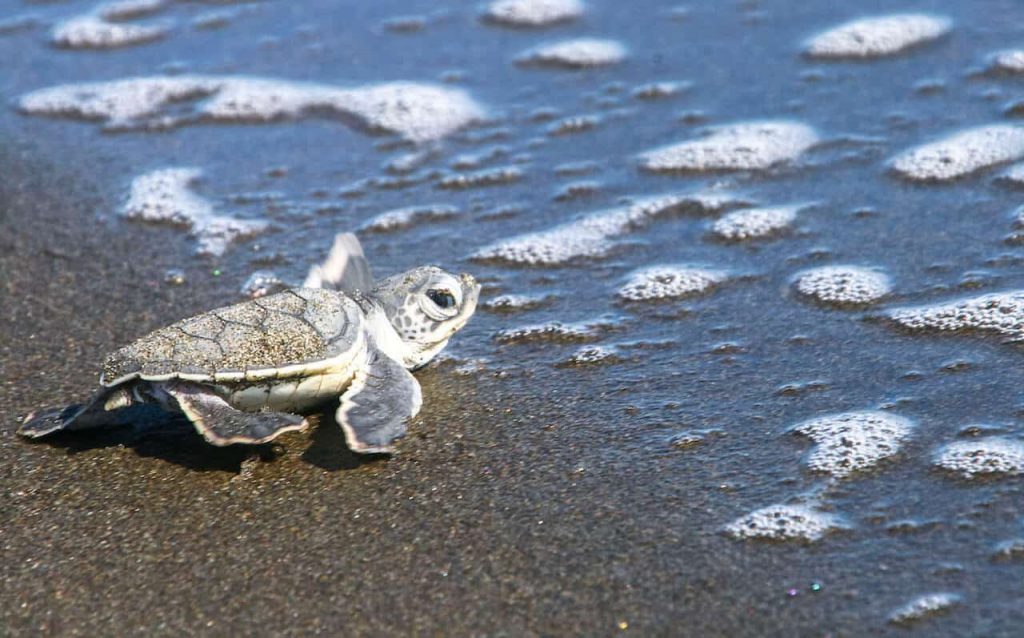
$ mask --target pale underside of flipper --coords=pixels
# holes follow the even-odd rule
[[[406,433],[407,421],[418,413],[422,403],[421,390],[418,381],[403,365],[373,347],[368,353],[365,366],[356,372],[349,388],[343,395],[336,416],[338,423],[343,428],[349,448],[358,453],[389,453],[393,451],[392,443]]]
[[[351,233],[342,233],[337,235],[328,256],[322,264],[311,267],[303,286],[307,288],[322,288],[350,292],[358,291],[369,292],[373,286],[372,272],[357,237]]]
[[[310,423],[302,417],[292,414],[266,411],[256,412],[245,412],[234,408],[221,398],[202,385],[185,383],[171,383],[166,386],[165,391],[176,400],[180,409],[203,437],[212,444],[222,446],[233,444],[256,444],[267,443],[285,432],[305,430]]]

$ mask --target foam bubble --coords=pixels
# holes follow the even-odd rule
[[[780,163],[793,161],[820,140],[813,128],[797,122],[787,121],[762,121],[740,123],[710,128],[710,134],[703,138],[666,146],[646,152],[640,156],[641,167],[653,171],[763,170]]]
[[[435,221],[447,219],[456,216],[459,212],[455,206],[437,204],[435,205],[414,206],[389,211],[379,214],[362,225],[359,230],[378,232],[392,232],[425,221]]]
[[[618,361],[619,359],[615,348],[598,345],[588,345],[578,349],[562,364],[567,366],[588,365],[611,363]]]
[[[962,603],[962,598],[957,593],[941,592],[922,595],[915,598],[889,615],[889,622],[893,624],[905,625],[914,623],[925,618],[941,614],[947,612],[954,607]]]
[[[772,236],[780,233],[788,228],[795,222],[797,215],[802,206],[798,205],[745,209],[730,213],[715,222],[712,226],[712,230],[719,238],[730,241],[739,241]]]
[[[625,60],[628,53],[622,44],[613,40],[589,38],[576,39],[544,45],[528,50],[516,58],[517,64],[577,68],[597,67],[618,64]]]
[[[982,330],[995,332],[1008,337],[1014,341],[1024,340],[1024,289],[979,296],[942,304],[894,309],[886,315],[900,325],[913,330],[930,329],[944,331]]]
[[[995,179],[999,183],[1010,186],[1019,187],[1024,186],[1024,162],[1011,165],[997,175]]]
[[[988,70],[995,73],[1016,74],[1024,73],[1024,50],[1015,49],[1013,50],[1006,50],[997,52],[990,57]]]
[[[96,9],[96,13],[106,20],[116,21],[133,19],[161,11],[166,7],[166,0],[118,0],[101,5]]]
[[[530,310],[543,306],[551,300],[553,296],[545,295],[503,294],[505,295],[499,295],[483,303],[482,307],[488,310],[498,312],[516,312]]]
[[[168,26],[160,24],[142,25],[111,22],[98,15],[89,15],[74,16],[54,26],[50,41],[57,46],[68,48],[111,48],[127,46],[149,42],[162,38],[168,33]]]
[[[485,19],[504,24],[521,27],[543,27],[562,22],[573,20],[581,16],[584,11],[584,3],[580,0],[495,0],[486,9],[484,15]]]
[[[892,159],[890,165],[895,172],[906,178],[923,181],[945,181],[954,179],[994,165],[1019,159],[1024,157],[1024,127],[998,124],[969,129],[949,136],[940,140],[910,149]]]
[[[470,257],[479,260],[495,260],[528,265],[555,265],[586,257],[593,258],[605,255],[614,245],[610,238],[624,234],[658,217],[689,209],[705,213],[718,211],[742,201],[728,194],[717,192],[700,192],[690,194],[670,195],[640,199],[627,206],[594,212],[574,221],[543,231],[519,235],[482,248]]]
[[[251,236],[264,231],[269,226],[265,221],[243,220],[217,214],[212,204],[192,191],[190,186],[203,175],[198,168],[167,168],[153,171],[137,177],[132,181],[129,197],[121,212],[126,218],[158,223],[169,223],[189,227],[192,235],[199,239],[198,253],[216,255],[223,254],[229,244],[236,239]]]
[[[1024,538],[1014,538],[997,544],[990,558],[996,562],[1018,562],[1024,560]]]
[[[1000,437],[988,437],[970,441],[961,441],[950,443],[939,450],[934,461],[936,466],[955,473],[966,479],[972,479],[978,476],[998,474],[1006,474],[1015,475],[1024,473],[1024,442]]]
[[[556,201],[570,201],[595,196],[602,188],[601,183],[593,180],[585,180],[566,184],[558,189],[552,198]]]
[[[660,265],[647,268],[634,272],[624,286],[617,293],[620,298],[627,301],[650,301],[699,295],[707,292],[727,278],[727,274],[723,271],[677,265]]]
[[[909,419],[885,412],[873,411],[861,411],[828,415],[802,422],[793,427],[791,431],[808,437],[817,444],[805,461],[811,470],[825,472],[839,478],[873,467],[881,461],[896,454],[913,430],[913,424]]]
[[[223,28],[229,25],[233,19],[237,18],[237,13],[232,11],[218,11],[207,11],[199,14],[194,17],[191,22],[194,29],[201,30],[210,30]]]
[[[6,35],[20,31],[36,28],[41,24],[41,19],[38,15],[29,13],[17,15],[0,20],[0,35]]]
[[[806,52],[813,57],[830,58],[871,58],[895,54],[909,48],[938,38],[948,33],[952,26],[952,21],[948,18],[923,14],[896,14],[854,20],[817,35],[806,43]]]
[[[803,505],[790,505],[776,504],[756,510],[732,522],[724,528],[726,533],[738,539],[757,539],[777,541],[800,541],[811,542],[818,541],[831,531],[848,527],[839,516],[825,512]]]
[[[585,115],[581,116],[569,117],[553,123],[547,128],[547,135],[558,136],[580,133],[588,131],[597,127],[601,121],[599,117],[592,115]]]
[[[671,97],[689,89],[693,84],[681,81],[665,81],[645,84],[637,87],[633,90],[632,95],[635,99],[650,100],[661,99]]]
[[[560,342],[579,342],[595,340],[601,336],[611,326],[609,322],[588,322],[566,323],[554,321],[546,323],[529,325],[499,331],[493,337],[498,341],[504,343],[518,343],[551,341]]]
[[[110,128],[157,127],[178,126],[200,120],[266,122],[287,118],[296,118],[325,111],[357,119],[369,128],[397,133],[414,142],[439,139],[483,117],[483,109],[466,93],[458,89],[411,82],[394,82],[354,88],[341,88],[328,85],[239,76],[208,76],[184,75],[171,77],[138,77],[106,82],[59,85],[24,95],[19,102],[20,108],[28,114],[52,116],[76,116],[105,122]],[[182,111],[185,102],[191,102],[192,111],[184,115],[170,115]]]
[[[444,176],[438,183],[438,187],[445,189],[463,189],[511,184],[522,179],[525,173],[519,168],[514,166],[506,166],[480,170],[475,172]]]
[[[872,303],[887,295],[891,290],[890,280],[885,274],[859,266],[827,266],[812,269],[798,275],[795,281],[795,288],[801,294],[825,303],[839,305],[860,305]]]

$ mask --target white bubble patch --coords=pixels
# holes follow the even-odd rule
[[[1008,50],[1000,51],[990,56],[988,70],[991,72],[1013,74],[1017,74],[1024,73],[1024,50],[1018,49]]]
[[[800,294],[823,303],[838,305],[865,305],[879,300],[891,291],[891,284],[888,276],[881,272],[858,266],[825,266],[805,271],[797,276],[794,286]]]
[[[528,325],[515,328],[505,329],[495,333],[494,338],[501,343],[561,342],[582,342],[595,340],[611,327],[610,323],[604,321],[590,322],[566,323],[555,321],[545,323]]]
[[[807,150],[819,142],[819,137],[814,129],[804,124],[790,121],[763,121],[759,122],[745,122],[711,128],[707,137],[658,148],[640,155],[640,163],[643,168],[653,171],[708,171],[731,170],[763,170],[781,163],[794,161]]]
[[[934,459],[935,466],[953,472],[966,479],[970,479],[987,475],[1016,475],[1024,473],[1024,442],[1000,437],[989,437],[971,441],[960,441],[948,444],[939,450]]]
[[[484,17],[488,20],[507,25],[522,27],[543,27],[576,19],[583,14],[585,7],[581,0],[495,0],[485,10]]]
[[[780,234],[791,226],[796,221],[798,212],[802,209],[803,205],[791,205],[740,210],[728,214],[715,222],[712,226],[713,233],[720,238],[729,241],[741,241],[769,237]]]
[[[238,122],[266,122],[327,112],[343,118],[354,118],[369,129],[393,132],[415,142],[439,139],[484,117],[484,109],[466,93],[457,89],[413,82],[393,82],[353,88],[252,77],[183,75],[171,77],[138,77],[106,82],[61,85],[29,93],[20,98],[19,105],[23,112],[34,115],[76,117],[100,121],[112,129],[165,128],[203,121]],[[184,114],[187,101],[192,109]]]
[[[627,49],[620,43],[614,40],[582,38],[538,46],[519,55],[516,59],[517,64],[575,68],[581,68],[607,66],[623,62],[627,56]]]
[[[485,309],[497,312],[519,312],[534,309],[544,305],[554,298],[550,295],[502,294],[483,302],[482,307]]]
[[[85,14],[68,19],[55,25],[51,33],[51,42],[56,46],[75,49],[90,48],[100,49],[121,47],[146,43],[162,38],[167,35],[169,29],[167,24],[136,24],[112,22],[97,14]]]
[[[132,181],[129,197],[121,212],[126,218],[156,223],[167,223],[188,227],[199,243],[197,253],[213,255],[221,255],[232,241],[261,233],[269,226],[266,222],[255,220],[244,220],[217,214],[212,203],[193,192],[190,186],[201,177],[202,172],[195,168],[167,168],[150,172],[137,177]]]
[[[938,592],[919,596],[892,612],[889,616],[889,622],[893,624],[902,625],[912,624],[925,618],[945,613],[962,603],[962,598],[957,594],[946,592]]]
[[[911,149],[893,158],[890,163],[892,170],[905,178],[921,181],[947,181],[961,177],[991,166],[1024,158],[1024,127],[998,124],[974,128],[954,134],[940,140]]]
[[[854,20],[819,34],[808,41],[805,50],[809,56],[824,58],[872,58],[896,54],[914,46],[937,39],[950,31],[953,22],[948,18],[923,14],[898,14]]]
[[[830,532],[848,527],[839,516],[802,505],[788,505],[778,504],[762,508],[743,516],[724,527],[726,533],[738,539],[755,539],[775,541],[796,541],[813,542],[821,539]]]
[[[909,419],[885,412],[871,411],[857,411],[823,416],[800,423],[792,428],[793,432],[806,436],[816,443],[806,460],[807,465],[812,471],[824,472],[840,478],[871,468],[883,460],[896,454],[913,431],[913,424]]]
[[[999,293],[994,293],[941,304],[915,307],[897,308],[887,313],[888,317],[903,327],[918,330],[927,329],[945,331],[981,330],[995,332],[1016,341],[1024,340],[1024,289]]]
[[[742,201],[728,194],[715,192],[699,192],[693,194],[671,195],[641,199],[627,206],[594,212],[574,221],[548,230],[521,235],[497,242],[474,253],[471,258],[482,260],[494,260],[527,265],[553,265],[566,263],[579,258],[594,258],[604,256],[614,245],[612,238],[640,227],[658,217],[687,210],[703,213],[716,212],[730,206],[739,205]]]
[[[725,281],[729,277],[725,271],[691,267],[682,265],[659,265],[636,271],[629,278],[626,284],[618,290],[618,297],[627,301],[652,301],[700,295],[708,292],[717,285]]]
[[[361,226],[360,230],[375,232],[390,232],[409,227],[417,223],[450,219],[458,214],[459,210],[454,206],[438,204],[432,205],[416,206],[393,210],[382,213],[369,220]]]
[[[1011,165],[1001,172],[995,177],[996,181],[1006,185],[1018,187],[1024,186],[1024,162]]]

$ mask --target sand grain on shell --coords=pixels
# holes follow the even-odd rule
[[[482,118],[485,110],[466,93],[457,89],[413,82],[393,82],[353,88],[342,88],[329,85],[253,77],[184,75],[171,77],[138,77],[105,82],[60,85],[32,92],[21,97],[18,103],[22,111],[33,115],[75,117],[101,121],[111,128],[166,127],[188,124],[202,119],[226,122],[270,122],[286,118],[297,118],[324,111],[357,119],[368,128],[396,133],[411,141],[422,142],[439,139]]]
[[[581,0],[495,0],[486,9],[484,15],[485,19],[498,23],[520,27],[543,27],[576,19],[582,15],[585,7]]]
[[[893,171],[906,178],[919,181],[946,181],[961,177],[994,165],[1024,158],[1024,127],[999,124],[974,128],[959,132],[937,141],[908,150],[892,159],[890,165]]]
[[[952,28],[952,21],[947,18],[921,14],[902,14],[859,19],[846,23],[813,37],[806,45],[806,53],[812,57],[827,58],[872,58],[896,54],[914,46],[936,39],[946,34]]]
[[[820,140],[813,128],[797,122],[785,121],[740,122],[712,128],[708,136],[651,150],[640,156],[641,167],[653,171],[706,171],[729,170],[763,170],[778,164],[795,160]]]
[[[234,240],[263,232],[268,226],[266,222],[254,220],[242,220],[216,213],[212,203],[193,192],[190,186],[203,175],[198,168],[167,168],[150,172],[137,177],[132,181],[129,197],[121,212],[126,218],[155,223],[167,223],[189,227],[191,234],[199,240],[198,252],[202,254],[221,255]]]

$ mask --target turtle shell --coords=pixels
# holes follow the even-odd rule
[[[347,365],[358,345],[363,343],[364,313],[359,304],[347,293],[330,290],[299,288],[209,311],[159,329],[112,353],[103,364],[101,384],[110,387],[138,378],[149,381],[161,381],[174,378],[202,382],[239,382],[309,376]]]

